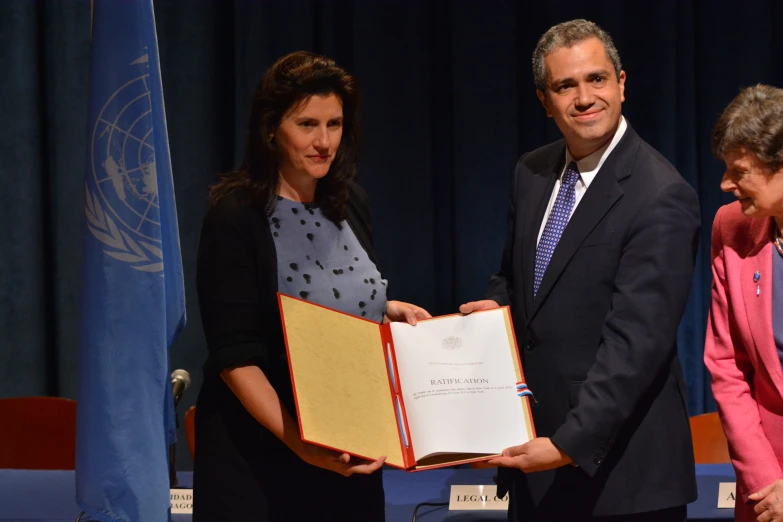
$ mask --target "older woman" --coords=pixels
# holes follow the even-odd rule
[[[358,94],[354,78],[328,58],[299,51],[279,59],[263,77],[255,93],[248,128],[243,165],[213,187],[199,245],[197,278],[201,313],[209,351],[204,380],[197,404],[194,491],[194,521],[257,521],[262,520],[383,521],[385,504],[380,469],[385,458],[368,463],[301,441],[294,414],[295,408],[276,296],[278,291],[374,321],[406,320],[412,324],[430,314],[414,305],[387,300],[386,283],[379,269],[372,242],[367,195],[353,182],[357,169],[358,127]]]
[[[705,349],[705,362],[712,375],[712,389],[717,402],[737,477],[735,516],[738,521],[781,522],[783,518],[783,242],[780,235],[783,224],[783,89],[758,85],[743,90],[728,106],[719,119],[712,137],[713,153],[727,164],[720,188],[735,195],[738,200],[719,209],[713,224],[712,245],[713,288]]]

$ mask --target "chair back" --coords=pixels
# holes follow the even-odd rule
[[[0,464],[0,468],[40,470],[72,470],[75,466],[76,413],[76,402],[69,399],[54,397],[22,397],[0,399]]]
[[[707,464],[730,463],[730,459],[727,441],[717,412],[713,412],[690,417],[690,425],[696,464]]]
[[[191,406],[186,412],[184,417],[184,421],[186,436],[192,459],[195,455],[195,420],[196,406]]]

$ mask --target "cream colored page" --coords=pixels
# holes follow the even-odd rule
[[[499,453],[507,447],[524,443],[529,439],[522,401],[517,397],[515,369],[503,309],[462,316],[452,316],[421,322],[414,327],[404,323],[393,323],[392,328],[398,371],[416,460],[437,453]]]
[[[388,464],[404,467],[404,465],[387,373],[379,325],[285,296],[281,296],[291,366],[293,370],[298,411],[304,439],[359,455],[374,458],[386,455]]]

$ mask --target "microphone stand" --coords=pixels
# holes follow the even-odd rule
[[[169,446],[169,470],[170,488],[178,488],[178,480],[176,474],[175,454],[176,452],[176,443],[174,443]]]
[[[177,413],[177,407],[183,393],[190,385],[190,376],[187,371],[179,369],[172,372],[171,377],[173,408],[175,419],[175,428],[177,432],[179,428],[179,421]],[[175,488],[179,487],[176,472],[176,436],[175,442],[169,445],[169,479],[171,488]]]
[[[177,477],[176,472],[176,442],[169,445],[169,472],[170,488],[176,488],[179,486]],[[179,426],[178,417],[176,413],[176,403],[175,406],[175,425],[178,432]]]

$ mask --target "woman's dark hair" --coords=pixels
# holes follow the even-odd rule
[[[713,154],[720,160],[728,152],[742,148],[755,155],[769,172],[775,172],[783,166],[783,89],[761,84],[743,89],[729,104],[720,117],[713,132],[711,142]]]
[[[280,179],[279,174],[280,159],[273,139],[284,115],[305,103],[314,95],[336,95],[341,101],[343,112],[343,129],[341,141],[334,160],[327,175],[318,181],[314,202],[328,219],[338,223],[344,219],[349,195],[349,183],[356,177],[360,134],[359,121],[359,92],[355,79],[331,59],[308,52],[301,51],[289,54],[276,61],[264,75],[255,91],[247,128],[244,158],[239,168],[221,177],[210,190],[210,207],[229,194],[236,193],[249,198],[255,203],[262,205],[267,215],[273,211]]]

